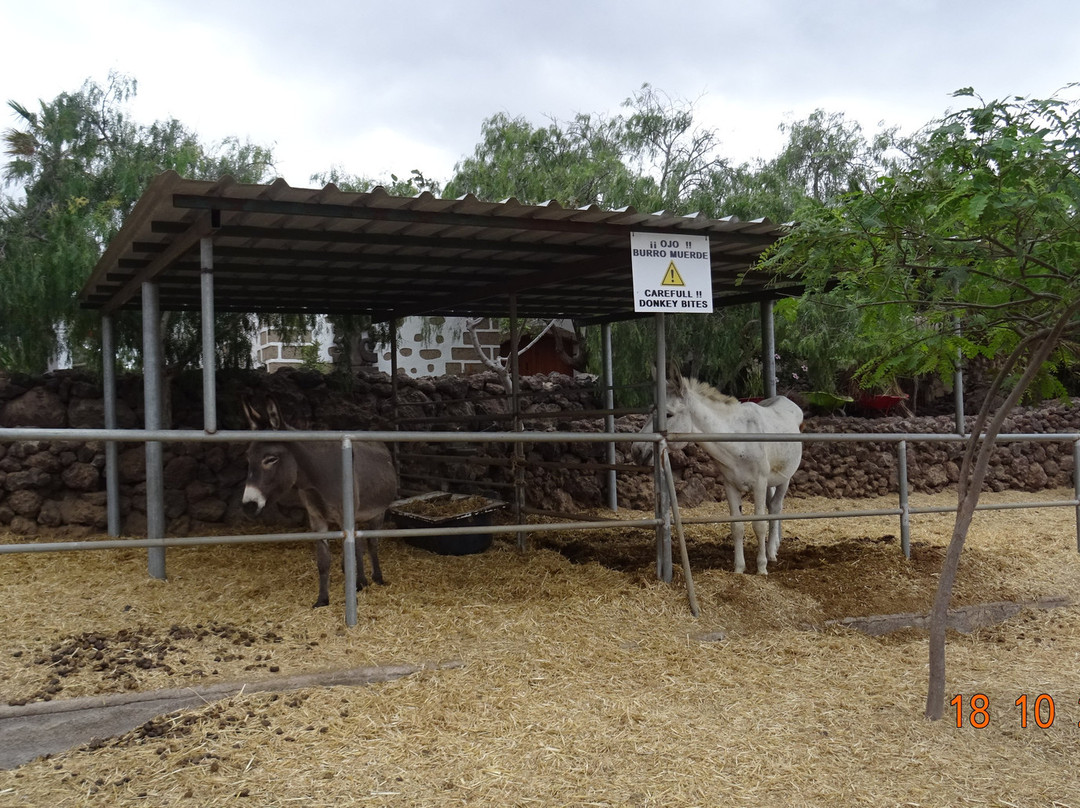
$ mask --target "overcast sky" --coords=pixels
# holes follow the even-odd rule
[[[311,186],[310,174],[336,166],[360,176],[406,175],[413,167],[445,182],[457,161],[473,151],[484,119],[500,111],[542,124],[551,116],[564,121],[578,112],[613,114],[645,81],[673,97],[695,101],[699,124],[718,131],[724,155],[737,161],[773,156],[782,144],[778,124],[807,117],[815,108],[843,112],[872,132],[882,123],[913,131],[958,103],[951,91],[971,85],[987,99],[1010,95],[1045,96],[1080,78],[1080,4],[1075,0],[1030,0],[1024,4],[994,0],[752,0],[675,3],[569,0],[524,3],[475,0],[432,2],[344,0],[182,0],[97,0],[93,3],[1,0],[0,98],[33,107],[92,78],[104,85],[110,69],[129,74],[139,81],[131,115],[141,123],[174,116],[210,143],[233,134],[274,148],[278,173],[294,186]],[[6,105],[0,113],[0,130],[17,123]]]

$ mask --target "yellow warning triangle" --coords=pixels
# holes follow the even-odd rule
[[[673,261],[671,261],[666,271],[662,280],[661,285],[666,286],[685,286],[685,284]]]

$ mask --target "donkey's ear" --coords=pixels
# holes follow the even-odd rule
[[[285,422],[274,399],[268,398],[266,402],[266,409],[271,429],[276,430],[285,430]]]
[[[264,420],[262,416],[251,404],[247,398],[241,398],[241,405],[251,430],[258,430],[262,428],[264,424]]]
[[[685,389],[685,380],[677,364],[672,362],[668,368],[667,383],[669,394],[676,397],[683,397]]]

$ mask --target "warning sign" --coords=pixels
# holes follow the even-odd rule
[[[671,262],[661,284],[665,286],[686,286],[674,262]]]
[[[636,312],[711,313],[713,309],[709,236],[675,234],[631,233],[631,252]]]

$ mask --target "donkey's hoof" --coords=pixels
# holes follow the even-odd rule
[[[369,588],[369,584],[365,582],[366,583],[362,584],[358,583],[356,590],[358,593],[366,590]],[[384,586],[387,584],[381,580],[377,580],[372,583],[382,586]]]
[[[318,608],[325,607],[329,605],[329,598],[321,598],[314,603],[312,608]]]

